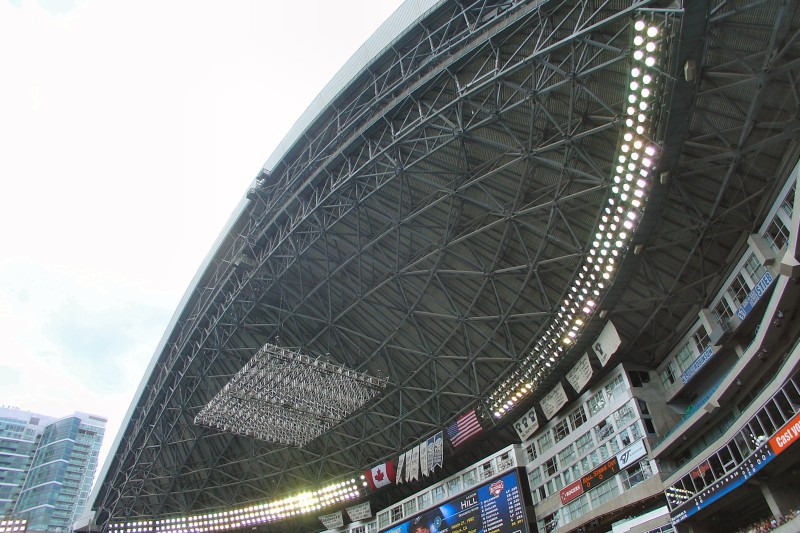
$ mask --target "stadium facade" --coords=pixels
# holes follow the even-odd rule
[[[332,80],[266,163],[196,276],[162,338],[91,498],[94,521],[86,529],[123,532],[236,530],[365,532],[495,528],[500,531],[731,531],[762,519],[788,520],[799,506],[800,378],[797,168],[800,160],[800,5],[790,0],[530,0],[426,1],[404,3]]]
[[[57,418],[3,406],[0,410],[0,523],[0,531],[69,531],[85,507],[92,485],[107,420],[98,416],[77,412],[69,416]]]

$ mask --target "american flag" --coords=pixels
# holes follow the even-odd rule
[[[454,447],[458,447],[464,442],[473,436],[481,432],[482,428],[477,418],[475,408],[458,418],[456,422],[447,427],[448,436]]]

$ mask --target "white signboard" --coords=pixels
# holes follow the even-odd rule
[[[599,359],[602,366],[605,366],[611,357],[617,350],[621,344],[621,340],[615,327],[611,321],[609,320],[598,337],[592,345],[592,349]]]
[[[546,395],[542,399],[540,403],[545,418],[549,420],[567,403],[568,399],[562,384],[560,383]]]
[[[327,529],[331,529],[341,527],[343,526],[343,516],[341,511],[335,513],[324,515],[319,516],[318,518]]]
[[[620,471],[635,461],[642,458],[646,455],[646,450],[644,440],[640,439],[632,445],[618,454],[616,455]]]
[[[514,427],[522,441],[527,440],[539,427],[536,413],[534,408],[531,408],[526,414],[514,423]]]
[[[568,371],[566,375],[567,380],[576,392],[580,393],[592,377],[593,371],[589,358],[588,353],[585,353],[576,364],[573,368]]]
[[[352,522],[357,522],[371,517],[372,515],[369,501],[350,507],[347,507],[346,510]]]

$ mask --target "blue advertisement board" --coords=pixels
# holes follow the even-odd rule
[[[513,471],[490,481],[470,491],[415,516],[406,521],[384,530],[383,533],[527,533],[529,530],[525,514],[524,505],[517,472]]]
[[[766,271],[762,277],[738,308],[736,314],[739,319],[743,320],[749,313],[764,294],[773,281],[773,277],[769,271]]]

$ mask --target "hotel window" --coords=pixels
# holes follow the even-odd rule
[[[624,380],[622,375],[617,375],[612,381],[607,384],[605,388],[610,404],[613,403],[615,396],[619,394],[623,390],[624,386]]]
[[[611,478],[610,480],[603,483],[588,493],[593,509],[619,495],[619,488],[615,479]]]
[[[736,307],[740,306],[742,302],[747,296],[750,290],[750,289],[741,273],[740,273],[735,276],[726,292]]]
[[[437,503],[445,499],[446,495],[445,490],[445,485],[440,485],[433,488],[431,492],[432,498],[432,503]]]
[[[768,228],[764,236],[770,244],[775,252],[779,252],[785,245],[788,239],[789,232],[782,220],[776,216]]]
[[[627,490],[644,481],[645,477],[641,467],[639,463],[638,463],[620,473],[624,490]]]
[[[601,442],[610,436],[614,433],[614,427],[611,421],[610,416],[608,419],[602,420],[596,425],[594,429],[595,433],[595,437],[598,442]]]
[[[412,500],[406,501],[403,505],[404,507],[403,512],[404,516],[409,516],[413,515],[416,510],[415,501],[413,498]]]
[[[536,467],[529,472],[528,475],[530,486],[535,489],[542,481],[541,472],[541,467]]]
[[[458,493],[461,489],[461,485],[460,481],[461,481],[459,477],[449,480],[447,484],[447,491],[449,495],[453,495]]]
[[[391,518],[392,522],[398,521],[399,520],[403,518],[402,510],[402,506],[396,506],[391,509]]]
[[[707,333],[704,327],[700,326],[692,335],[692,339],[694,342],[698,353],[702,353],[709,344],[710,341]]]
[[[675,360],[677,364],[681,371],[686,370],[689,366],[695,359],[696,353],[689,342],[688,342],[682,346],[682,348],[675,354]]]
[[[537,455],[535,444],[531,443],[525,449],[528,462],[531,462],[536,459]]]
[[[755,255],[756,254],[750,254],[744,266],[744,270],[748,275],[753,283],[754,286],[760,281],[767,269],[763,266]]]
[[[796,182],[794,182],[791,187],[781,204],[780,208],[784,213],[789,221],[791,220],[793,209],[794,200],[796,187]]]
[[[558,528],[561,524],[560,516],[558,511],[543,519],[543,528],[546,533],[551,532]]]
[[[587,496],[584,494],[567,504],[564,508],[564,522],[567,523],[577,519],[589,511],[589,504]]]
[[[552,446],[552,442],[549,431],[547,431],[537,439],[537,444],[540,454],[542,454],[546,451]]]
[[[576,440],[577,451],[579,456],[585,455],[593,446],[593,442],[591,432],[587,432]]]
[[[565,466],[570,464],[576,460],[577,456],[574,444],[571,444],[563,450],[558,454],[559,461],[563,468]]]
[[[544,466],[545,472],[547,477],[554,475],[558,469],[556,457],[555,456],[545,461]]]
[[[605,400],[603,390],[601,389],[595,394],[589,398],[587,402],[587,406],[589,410],[590,416],[597,414],[605,405]]]
[[[587,421],[586,415],[581,405],[576,410],[572,411],[568,416],[570,423],[570,425],[573,431],[582,425]]]
[[[650,376],[648,372],[642,371],[633,370],[629,372],[630,381],[632,386],[637,388],[642,387],[646,384],[650,382]]]
[[[670,361],[661,374],[662,383],[666,389],[667,388],[674,383],[676,379],[675,376],[677,373],[675,369],[675,365],[674,361]]]
[[[424,492],[418,496],[417,501],[417,506],[419,509],[423,509],[427,507],[429,504],[429,500],[430,492],[426,491]]]
[[[584,472],[581,468],[580,462],[573,464],[569,469],[571,473],[571,477],[574,479],[579,479],[583,472]]]
[[[635,411],[633,407],[629,402],[619,409],[614,413],[614,418],[617,423],[617,427],[621,428],[627,426],[629,422],[635,418]]]
[[[715,306],[713,311],[716,316],[718,322],[723,323],[729,320],[733,316],[733,312],[730,306],[724,297],[719,299],[719,303]]]
[[[554,426],[554,432],[555,442],[559,442],[569,434],[570,430],[567,418],[564,418]]]

